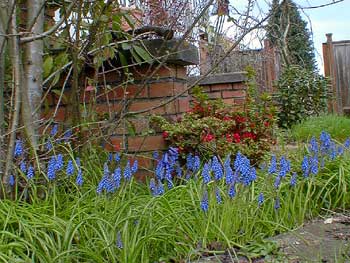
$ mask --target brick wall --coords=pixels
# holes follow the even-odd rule
[[[162,131],[156,129],[154,134],[146,134],[152,128],[148,118],[151,114],[159,114],[170,120],[174,121],[190,109],[191,95],[185,92],[187,85],[195,78],[187,79],[185,66],[170,64],[161,68],[150,79],[149,77],[154,68],[143,67],[133,68],[133,81],[127,85],[122,85],[118,74],[109,74],[106,78],[106,84],[110,87],[106,90],[105,85],[97,86],[96,91],[86,91],[80,96],[82,104],[87,107],[91,106],[90,113],[95,111],[101,115],[110,113],[114,114],[122,109],[125,100],[133,98],[127,111],[138,111],[151,108],[163,102],[180,93],[184,92],[183,95],[168,104],[153,110],[127,118],[110,132],[104,146],[109,151],[117,151],[121,150],[129,154],[138,160],[140,169],[138,177],[143,177],[150,173],[154,166],[154,162],[151,157],[153,151],[158,150],[163,150],[167,148],[162,136]],[[231,74],[224,74],[207,77],[199,82],[203,89],[212,99],[221,98],[227,103],[239,106],[243,103],[246,95],[246,91],[244,83],[245,79],[244,73],[233,73]],[[54,120],[64,122],[69,116],[68,109],[64,100],[62,106],[58,108],[58,113]],[[58,100],[58,94],[51,93],[47,100],[51,110],[45,115],[46,119],[51,117],[54,108]],[[69,87],[64,95],[69,97]],[[133,133],[130,132],[130,127],[133,127]],[[92,136],[94,131],[90,131]]]

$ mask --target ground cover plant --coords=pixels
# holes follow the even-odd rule
[[[19,166],[17,175],[11,179],[11,185],[16,189],[14,200],[0,200],[0,259],[4,262],[151,262],[168,262],[195,259],[204,255],[223,253],[228,250],[232,258],[268,237],[293,228],[319,213],[322,208],[350,208],[350,197],[347,193],[350,185],[350,168],[349,139],[342,144],[336,144],[325,131],[317,140],[314,136],[306,148],[293,156],[271,154],[259,167],[253,166],[249,159],[241,153],[233,153],[223,159],[217,156],[206,158],[188,154],[185,166],[180,166],[178,150],[172,147],[162,155],[154,154],[156,162],[155,177],[148,180],[146,184],[137,182],[133,176],[137,169],[137,163],[131,163],[121,154],[109,154],[91,150],[88,154],[82,154],[79,159],[69,150],[60,157],[59,147],[69,149],[69,140],[53,144],[52,155],[41,173],[26,161],[24,145],[19,139],[16,145],[15,157]],[[23,161],[28,168],[24,169]]]

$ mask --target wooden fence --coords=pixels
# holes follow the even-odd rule
[[[327,42],[323,43],[323,47],[324,67],[325,75],[331,79],[331,90],[330,90],[333,95],[334,99],[330,106],[330,110],[335,113],[342,114],[350,115],[350,40],[342,41],[332,41],[332,34],[327,34]]]

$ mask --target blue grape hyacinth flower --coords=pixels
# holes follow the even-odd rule
[[[130,161],[128,161],[124,169],[124,173],[123,174],[124,178],[126,181],[130,181],[131,179],[132,173],[130,165]]]
[[[117,189],[120,187],[122,176],[121,177],[122,172],[120,167],[117,167],[114,172],[113,174],[113,178],[116,190]]]
[[[275,189],[278,189],[281,183],[281,178],[278,174],[275,179],[274,184]]]
[[[55,168],[57,172],[58,171],[62,170],[63,166],[64,168],[64,164],[63,155],[62,154],[58,154],[56,158]]]
[[[52,156],[49,161],[48,163],[47,170],[47,176],[50,181],[55,179],[56,175],[56,157],[54,156]]]
[[[270,165],[268,169],[268,173],[271,174],[273,174],[277,172],[277,159],[275,155],[274,154],[271,158]]]
[[[204,213],[208,212],[209,208],[208,192],[205,190],[203,194],[202,200],[201,201],[200,206],[203,212],[206,212]]]
[[[345,142],[344,143],[344,147],[348,149],[349,147],[350,149],[350,138],[347,138]]]
[[[203,183],[207,184],[211,181],[210,174],[210,168],[208,163],[205,163],[202,170]]]
[[[23,144],[22,140],[18,139],[17,139],[15,143],[14,156],[14,157],[18,157],[22,155],[23,153]]]
[[[150,189],[153,196],[157,196],[157,187],[156,182],[154,178],[151,178],[150,181],[149,185],[149,189]]]
[[[301,166],[301,168],[303,172],[303,176],[306,178],[308,177],[310,172],[309,159],[307,156],[304,156]]]
[[[230,185],[228,190],[228,194],[231,199],[234,197],[235,197],[236,194],[235,185],[234,183]]]
[[[216,189],[215,194],[217,203],[220,204],[222,203],[222,199],[221,195],[220,190],[217,186]]]
[[[223,168],[216,155],[212,158],[212,162],[211,169],[213,171],[216,182],[217,181],[221,180],[223,177]]]
[[[14,175],[10,175],[9,180],[9,182],[8,182],[11,187],[13,187],[15,184],[15,179]]]
[[[200,168],[200,158],[197,154],[194,158],[193,165],[193,172],[197,172]]]
[[[54,124],[51,130],[50,134],[53,138],[58,132],[58,124]]]
[[[66,170],[66,174],[68,177],[72,175],[73,175],[75,168],[74,170],[74,165],[72,160],[69,160],[67,164]]]
[[[31,164],[28,168],[27,175],[27,179],[29,180],[33,179],[35,174],[34,168]]]
[[[226,183],[228,185],[229,185],[233,183],[234,181],[234,176],[233,171],[230,165],[228,165],[226,166],[225,164]]]
[[[297,182],[297,173],[295,172],[294,171],[290,180],[290,185],[293,187],[295,187]]]
[[[264,196],[262,192],[260,192],[260,194],[258,196],[258,205],[261,206],[263,204],[264,200]]]
[[[123,249],[123,244],[121,234],[119,230],[117,233],[116,241],[116,245],[118,249]]]
[[[20,166],[20,170],[25,174],[27,171],[27,166],[24,160],[22,160],[19,165]]]
[[[135,174],[138,170],[138,160],[135,160],[131,168],[132,175],[133,174]]]
[[[280,208],[280,199],[277,197],[276,197],[274,205],[274,209],[277,210]]]
[[[76,183],[78,186],[82,186],[84,181],[83,178],[82,171],[79,167],[78,172],[76,179]]]
[[[164,194],[165,190],[164,191],[164,186],[160,180],[157,187],[157,195],[159,195],[159,196]]]

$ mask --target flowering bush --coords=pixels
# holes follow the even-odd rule
[[[263,154],[270,149],[271,144],[274,143],[273,134],[272,130],[275,123],[274,109],[271,105],[271,101],[270,97],[265,95],[261,97],[259,102],[252,96],[248,94],[247,100],[244,109],[238,110],[231,105],[226,105],[220,100],[209,100],[206,94],[201,93],[201,91],[198,87],[194,92],[194,99],[192,107],[189,112],[185,113],[182,119],[180,119],[175,123],[171,123],[159,116],[153,117],[154,121],[159,124],[163,132],[164,139],[172,146],[178,147],[181,153],[185,154],[189,152],[197,153],[202,156],[209,156],[214,154],[221,156],[239,151],[246,155],[253,161],[260,159]]]

